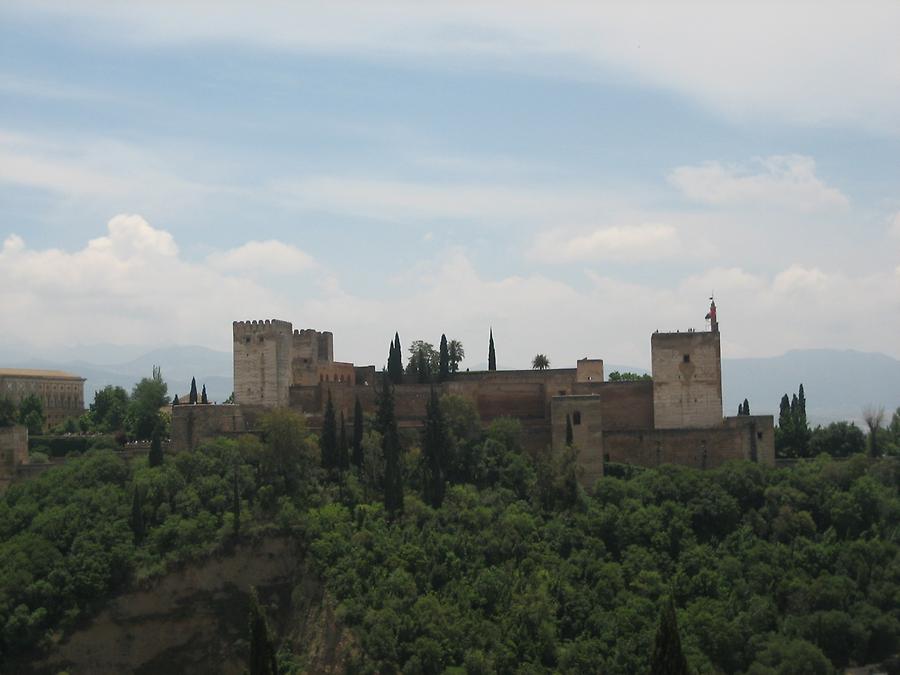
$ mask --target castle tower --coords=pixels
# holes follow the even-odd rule
[[[289,391],[292,380],[291,364],[293,332],[291,322],[276,320],[233,322],[234,387],[235,403],[271,407],[283,407],[289,405]]]
[[[723,424],[722,403],[721,349],[714,302],[707,317],[711,322],[711,330],[653,334],[651,340],[654,427],[658,429],[715,427]]]

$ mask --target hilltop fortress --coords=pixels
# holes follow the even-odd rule
[[[713,304],[710,331],[656,332],[651,337],[652,381],[604,382],[603,359],[579,359],[574,368],[459,372],[443,383],[395,385],[396,414],[401,427],[421,428],[431,387],[472,400],[484,424],[504,415],[522,421],[527,447],[560,449],[565,446],[566,418],[571,419],[574,439],[586,484],[603,475],[604,462],[618,462],[653,467],[667,462],[708,469],[734,458],[774,465],[774,419],[768,415],[723,417],[720,336]],[[261,413],[276,407],[287,407],[305,415],[313,428],[320,426],[329,392],[337,412],[351,422],[357,396],[365,412],[373,412],[383,376],[373,367],[334,360],[333,334],[311,330],[294,330],[290,322],[276,320],[233,322],[234,405],[180,405],[173,408],[172,443],[175,450],[191,449],[208,437],[246,433],[254,428]]]

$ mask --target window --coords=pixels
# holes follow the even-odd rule
[[[683,362],[685,363],[689,363],[690,361],[690,354],[684,354],[683,357]]]
[[[763,433],[761,432],[757,432],[757,438],[758,440],[762,440],[763,436]]]
[[[573,414],[573,425],[580,425],[581,423],[581,412],[576,410]]]

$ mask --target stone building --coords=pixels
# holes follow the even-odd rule
[[[32,394],[36,394],[43,404],[45,423],[48,427],[54,426],[70,418],[76,418],[84,414],[84,378],[63,371],[28,369],[8,369],[0,369],[0,397],[11,399],[18,406],[24,398]]]
[[[774,421],[772,416],[723,417],[720,334],[712,305],[710,331],[656,332],[651,337],[652,380],[629,382],[604,382],[603,359],[581,359],[575,368],[454,373],[449,381],[433,385],[441,392],[470,398],[485,425],[502,416],[518,418],[524,427],[526,444],[531,448],[561,450],[565,444],[566,417],[571,420],[584,482],[589,484],[602,475],[606,461],[653,466],[669,462],[709,469],[733,458],[774,464]],[[319,426],[329,393],[337,411],[351,421],[357,397],[365,412],[373,412],[382,376],[374,367],[334,361],[332,333],[293,329],[289,321],[265,320],[233,323],[235,406],[178,406],[173,409],[173,444],[176,449],[190,448],[211,435],[240,433],[251,428],[259,414],[274,407],[288,407],[306,415],[312,427]],[[403,384],[394,388],[396,416],[401,427],[420,428],[432,385]]]
[[[16,478],[20,467],[27,464],[29,460],[28,449],[28,431],[26,427],[17,425],[8,427],[0,427],[0,492],[4,491]]]

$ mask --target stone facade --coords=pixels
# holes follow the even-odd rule
[[[84,378],[61,371],[29,369],[0,369],[0,397],[9,398],[18,406],[25,397],[34,394],[42,401],[46,426],[54,426],[70,418],[76,418],[84,414]]]
[[[711,330],[653,334],[651,338],[652,381],[605,382],[602,359],[580,359],[574,368],[535,370],[463,372],[454,374],[449,381],[433,385],[403,384],[394,388],[396,418],[401,427],[420,429],[432,386],[441,394],[452,394],[471,399],[484,425],[499,417],[515,417],[522,422],[527,447],[534,452],[549,447],[558,452],[564,447],[566,415],[572,420],[574,443],[578,449],[583,481],[589,485],[603,474],[604,461],[632,463],[650,467],[669,462],[709,469],[736,458],[774,465],[774,419],[770,416],[723,417],[720,338],[716,322]],[[173,409],[173,446],[177,449],[191,448],[206,437],[237,434],[253,428],[253,419],[268,408],[287,406],[306,415],[312,428],[319,427],[329,393],[336,409],[351,424],[357,398],[366,413],[374,412],[382,375],[372,366],[360,367],[334,360],[332,333],[295,329],[286,321],[234,322],[235,406],[178,406]]]
[[[28,463],[28,429],[23,426],[13,426],[11,427],[0,427],[0,491],[5,490],[11,482],[16,479],[18,470],[20,466]]]

